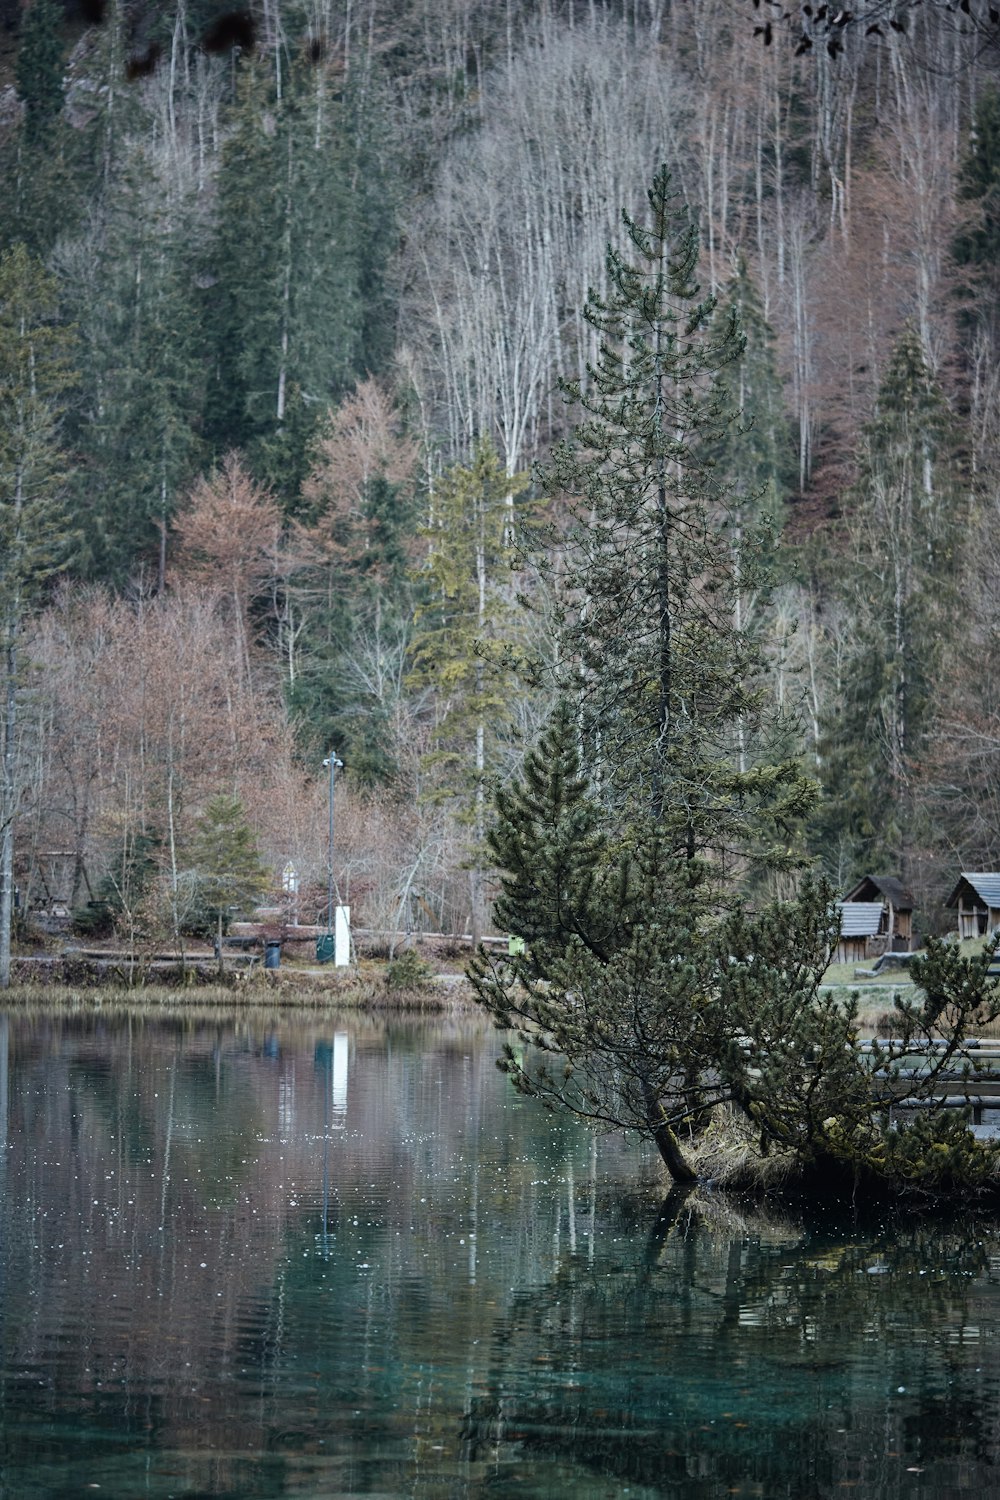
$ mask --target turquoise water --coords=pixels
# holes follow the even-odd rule
[[[1000,1229],[967,1221],[863,1223],[848,1213],[822,1224],[762,1216],[713,1197],[664,1202],[652,1160],[622,1136],[594,1138],[516,1097],[494,1066],[496,1038],[476,1021],[396,1022],[11,1015],[0,1026],[0,1496],[508,1497],[678,1497],[947,1497],[1000,1495]]]

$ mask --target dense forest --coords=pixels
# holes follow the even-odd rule
[[[246,13],[209,0],[6,1],[0,15],[0,615],[4,638],[2,825],[6,861],[24,908],[104,902],[133,935],[189,926],[212,831],[255,843],[260,889],[277,901],[286,863],[296,866],[300,920],[324,911],[328,846],[326,755],[339,755],[334,870],[338,893],[368,929],[483,930],[493,890],[483,840],[489,797],[517,771],[554,704],[549,666],[561,649],[557,596],[571,507],[543,478],[600,363],[600,332],[584,310],[608,295],[606,253],[661,165],[699,231],[698,279],[719,326],[736,311],[746,345],[725,371],[734,415],[713,458],[767,562],[735,599],[791,757],[821,787],[800,851],[840,889],[871,870],[900,874],[932,931],[956,871],[1000,864],[1000,108],[998,28],[969,1],[793,14],[732,0],[260,0]]]

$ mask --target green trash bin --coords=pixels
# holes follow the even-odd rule
[[[317,962],[322,963],[333,962],[335,955],[335,941],[333,933],[326,933],[319,936],[316,943],[316,956]]]

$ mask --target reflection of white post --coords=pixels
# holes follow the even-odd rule
[[[0,1019],[0,1159],[4,1160],[8,1138],[9,1095],[8,1090],[9,1055],[9,1018],[3,1015]]]
[[[8,1079],[9,1067],[9,1021],[6,1015],[0,1018],[0,1212],[5,1208],[7,1180],[7,1158],[9,1103]],[[6,1290],[6,1269],[0,1269],[0,1295],[4,1295]]]
[[[350,906],[338,905],[335,910],[335,967],[348,966],[350,962]]]
[[[346,1112],[349,1063],[349,1037],[347,1033],[335,1033],[333,1040],[331,1093],[331,1104],[334,1117],[341,1116]]]

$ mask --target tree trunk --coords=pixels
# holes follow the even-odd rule
[[[698,1177],[686,1160],[676,1135],[666,1118],[660,1100],[653,1090],[647,1086],[643,1090],[648,1128],[674,1183],[694,1183]]]

